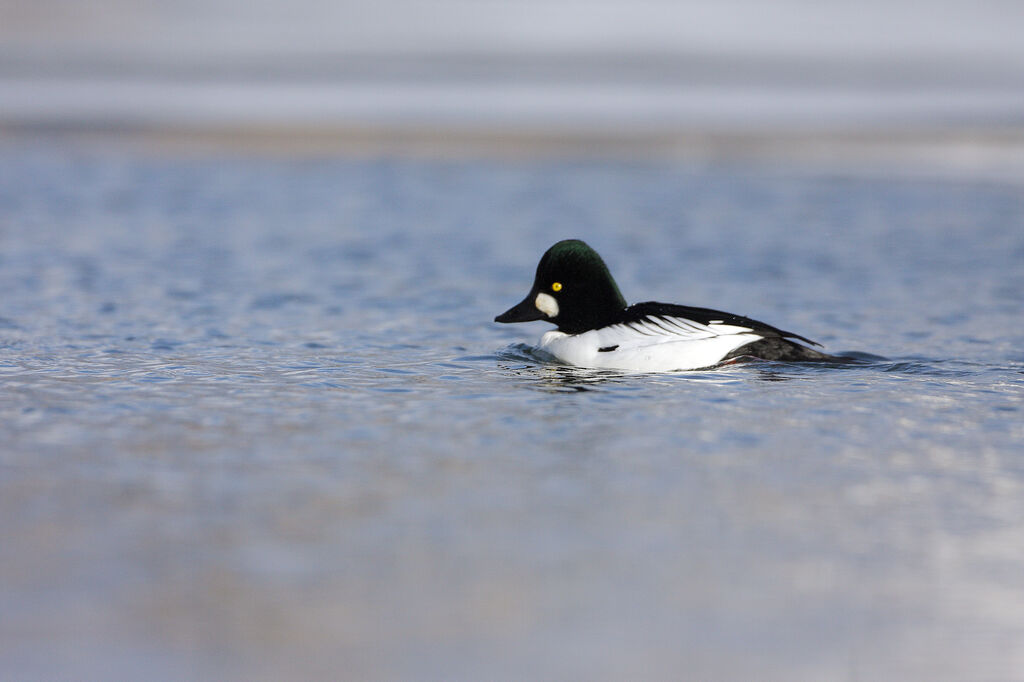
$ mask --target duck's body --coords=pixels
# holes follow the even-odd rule
[[[651,372],[708,368],[735,358],[749,357],[767,360],[819,360],[831,357],[790,340],[789,337],[802,338],[757,322],[712,310],[649,302],[634,305],[624,309],[621,322],[576,334],[552,330],[543,335],[537,348],[567,364],[584,367]]]
[[[649,372],[702,369],[743,357],[782,361],[836,361],[841,359],[817,351],[795,341],[818,345],[803,337],[748,318],[714,310],[651,302],[627,306],[601,257],[581,240],[564,240],[547,251],[538,266],[533,289],[521,303],[494,319],[499,322],[519,322],[543,319],[556,324],[558,329],[544,334],[537,349],[561,361],[575,366]]]

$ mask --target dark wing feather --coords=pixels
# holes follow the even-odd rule
[[[665,322],[673,323],[671,318],[678,318],[689,320],[705,325],[716,322],[749,328],[753,331],[766,337],[793,338],[815,346],[822,345],[800,335],[782,330],[762,322],[745,317],[711,309],[653,302],[644,302],[631,305],[623,311],[622,316],[616,323],[629,324],[649,317],[660,318],[669,318]]]

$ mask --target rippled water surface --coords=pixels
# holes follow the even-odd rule
[[[749,167],[642,163],[170,158],[140,153],[11,144],[0,149],[0,675],[6,679],[778,679],[1024,679],[1024,195],[1018,186],[900,179]],[[844,368],[770,364],[661,375],[597,373],[545,364],[528,351],[545,325],[500,326],[490,320],[526,294],[540,253],[562,237],[583,237],[604,255],[629,301],[654,299],[730,310],[809,336],[833,352],[869,353],[878,358]]]

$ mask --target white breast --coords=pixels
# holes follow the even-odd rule
[[[616,369],[645,372],[700,369],[714,366],[739,347],[764,337],[745,327],[718,323],[702,324],[680,318],[658,318],[648,317],[641,321],[616,325],[573,335],[557,331],[549,331],[541,338],[538,349],[565,363],[582,367]]]

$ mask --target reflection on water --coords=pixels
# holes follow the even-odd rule
[[[0,583],[0,677],[7,679],[444,679],[643,678],[748,679],[1013,679],[1021,669],[1024,478],[1017,453],[1024,436],[1024,325],[1020,317],[1024,207],[1018,188],[993,184],[902,182],[670,164],[351,161],[185,160],[23,146],[0,149]],[[490,322],[554,240],[584,237],[604,254],[628,298],[713,306],[799,330],[860,362],[837,366],[749,363],[709,371],[644,375],[559,367],[529,350],[544,325],[502,326]]]

